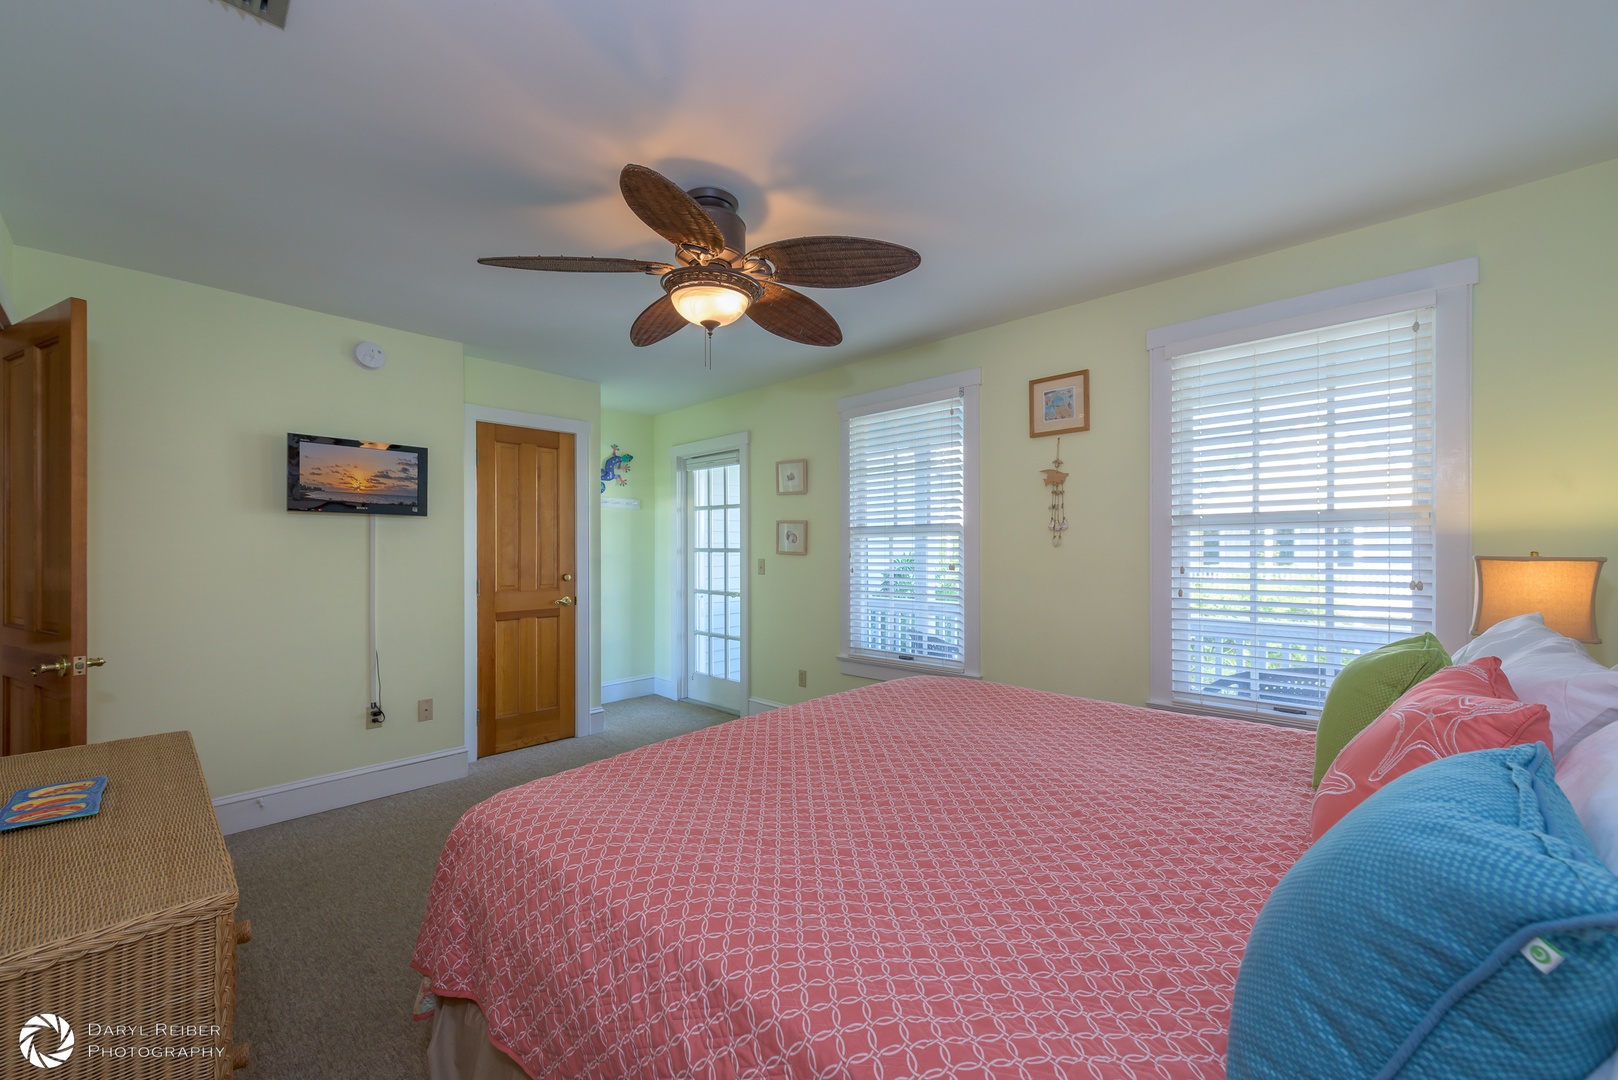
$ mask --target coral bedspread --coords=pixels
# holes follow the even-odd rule
[[[724,724],[505,791],[468,811],[446,841],[412,964],[442,993],[479,1002],[495,1042],[535,1077],[1221,1077],[1230,997],[1246,935],[1270,889],[1307,846],[1312,738],[1301,732],[1162,712],[968,680],[923,677],[887,682]]]

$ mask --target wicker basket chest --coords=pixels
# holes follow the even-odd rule
[[[98,815],[0,833],[0,1078],[44,1075],[19,1049],[24,1026],[35,1018],[35,1050],[60,1056],[67,1045],[61,1022],[71,1027],[74,1047],[55,1078],[113,1080],[185,1078],[223,1080],[246,1060],[246,1047],[233,1048],[237,884],[189,732],[178,732],[0,758],[0,802],[22,787],[108,776]]]

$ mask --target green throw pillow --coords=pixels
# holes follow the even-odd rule
[[[1451,662],[1451,658],[1436,637],[1427,633],[1391,643],[1355,658],[1344,667],[1329,689],[1317,729],[1315,769],[1313,783],[1317,788],[1326,770],[1351,739],[1384,712],[1404,693]]]

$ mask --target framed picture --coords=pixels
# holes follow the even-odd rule
[[[807,555],[807,521],[795,520],[776,521],[776,553],[782,555]]]
[[[777,482],[777,494],[784,495],[802,494],[807,492],[807,459],[793,459],[776,462]]]
[[[1088,368],[1042,379],[1030,380],[1030,437],[1041,437],[1089,430],[1090,423]]]

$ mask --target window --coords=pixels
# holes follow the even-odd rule
[[[1458,645],[1469,609],[1470,286],[1477,264],[1471,260],[1157,331],[1148,338],[1152,359],[1152,437],[1153,703],[1309,724],[1317,718],[1328,687],[1345,662],[1391,641],[1429,630]]]
[[[841,669],[844,674],[883,679],[918,673],[978,675],[977,529],[977,398],[981,372],[975,370],[840,400],[845,502],[844,540],[846,595]]]

